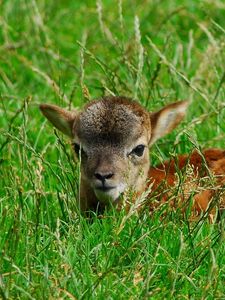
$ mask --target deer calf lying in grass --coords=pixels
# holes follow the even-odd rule
[[[150,168],[149,149],[154,142],[174,129],[184,117],[188,105],[186,101],[174,103],[166,106],[156,113],[148,113],[139,103],[124,97],[105,97],[99,100],[90,102],[81,112],[76,111],[68,111],[54,105],[43,104],[39,107],[46,118],[57,128],[72,139],[75,152],[81,159],[80,207],[82,211],[95,210],[99,205],[104,207],[109,202],[119,205],[123,194],[129,190],[139,195],[151,185],[151,192],[164,202],[170,198],[171,193],[170,188],[177,183],[177,173],[190,166],[193,174],[184,178],[182,192],[176,197],[184,202],[191,198],[193,202],[192,210],[198,212],[207,210],[213,196],[225,182],[225,151],[213,149],[207,150],[202,154],[195,151],[190,155],[181,155],[177,161],[173,160],[166,162],[155,168]],[[218,175],[213,188],[203,190],[199,188],[201,181],[206,175]]]

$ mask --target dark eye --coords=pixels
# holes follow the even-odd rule
[[[140,157],[143,155],[145,147],[144,145],[139,145],[135,147],[131,152],[131,154],[134,154]]]
[[[76,143],[73,143],[73,148],[75,152],[77,155],[78,157],[79,155],[80,149],[80,145]]]

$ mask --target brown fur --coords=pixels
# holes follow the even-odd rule
[[[158,195],[157,197],[163,202],[167,202],[171,195],[171,187],[174,187],[178,185],[177,176],[177,171],[183,171],[184,175],[184,180],[182,190],[183,193],[179,195],[183,202],[184,207],[189,204],[184,202],[193,197],[193,205],[192,207],[193,215],[198,215],[202,212],[209,210],[209,213],[215,214],[215,205],[210,208],[210,204],[218,195],[220,198],[219,209],[224,209],[225,203],[225,191],[221,189],[225,182],[225,151],[217,149],[208,149],[199,154],[196,150],[189,155],[180,155],[176,160],[172,159],[161,164],[156,167],[151,167],[148,174],[151,184],[153,184],[152,189],[152,195]],[[191,176],[185,176],[185,169],[189,166],[193,170]],[[172,201],[172,205],[179,204]]]

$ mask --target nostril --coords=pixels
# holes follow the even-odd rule
[[[109,173],[104,176],[106,178],[104,179],[108,179],[112,178],[114,174],[113,173]]]
[[[98,180],[105,181],[107,179],[108,179],[112,178],[114,174],[112,173],[105,173],[107,174],[100,173],[96,173],[94,174],[95,176]]]
[[[96,178],[100,180],[104,180],[104,178],[100,173],[96,173],[94,174]]]

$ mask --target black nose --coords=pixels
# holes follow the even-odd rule
[[[94,174],[97,179],[103,182],[104,182],[108,179],[112,178],[114,174],[110,172],[111,173],[101,173],[99,172]]]

